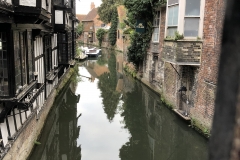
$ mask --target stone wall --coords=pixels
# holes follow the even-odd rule
[[[163,49],[164,58],[165,60],[170,62],[177,63],[193,64],[200,65],[201,61],[202,46],[202,42],[192,41],[173,41],[175,40],[170,41],[166,40],[164,43],[164,51]]]
[[[22,128],[20,133],[16,140],[12,141],[10,148],[6,155],[3,158],[3,160],[22,160],[27,159],[30,154],[32,149],[33,149],[35,143],[34,143],[38,138],[45,123],[45,121],[50,110],[53,104],[54,100],[57,95],[59,90],[64,87],[64,86],[68,80],[71,76],[73,72],[71,69],[68,69],[65,75],[61,78],[57,88],[53,89],[47,100],[46,100],[42,109],[38,115],[38,117],[33,113],[31,117],[27,120]]]

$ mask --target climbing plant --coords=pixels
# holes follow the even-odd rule
[[[82,35],[83,31],[83,23],[79,23],[76,29],[76,32],[78,37]]]
[[[147,25],[146,26],[145,33],[136,33],[135,31],[130,35],[131,43],[129,47],[127,52],[128,58],[129,61],[134,63],[135,65],[139,66],[147,52],[147,50],[149,47],[150,42],[152,34],[152,25],[154,14],[154,7],[158,5],[159,5],[159,0],[134,0],[128,1],[130,0],[124,0],[124,4],[128,11],[127,18],[129,18],[125,21],[127,25],[133,29],[134,29],[135,24],[137,19],[140,19],[145,21]]]
[[[109,30],[109,36],[108,34],[109,41],[112,47],[113,46],[116,44],[117,36],[118,19],[118,15],[117,8],[115,8],[112,13],[111,22],[111,28]]]
[[[106,30],[101,28],[99,30],[98,28],[96,35],[99,42],[99,47],[103,46],[102,45],[102,42],[104,38],[105,33],[106,35]]]

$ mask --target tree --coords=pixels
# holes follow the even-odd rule
[[[111,28],[109,30],[109,40],[111,45],[114,46],[116,44],[117,36],[118,19],[118,15],[117,8],[115,8],[112,13],[111,22]]]
[[[76,32],[78,37],[82,35],[83,31],[83,23],[79,23],[77,27]]]
[[[103,39],[104,39],[104,35],[105,35],[107,31],[101,28],[99,30],[98,28],[96,35],[99,42],[99,47],[101,47]]]

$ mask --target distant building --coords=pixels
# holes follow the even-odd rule
[[[92,43],[97,44],[98,42],[97,43],[96,33],[99,28],[109,29],[110,28],[109,25],[104,24],[103,22],[99,20],[99,16],[97,10],[99,9],[95,8],[95,6],[93,2],[91,4],[91,11],[86,15],[82,21],[84,29],[83,30],[83,35],[81,41],[83,41],[85,43]]]

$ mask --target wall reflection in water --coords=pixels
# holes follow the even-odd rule
[[[77,104],[79,100],[80,96],[76,96],[75,93],[76,84],[72,83],[66,86],[60,93],[55,101],[54,106],[52,110],[49,114],[46,125],[44,126],[43,131],[41,137],[39,141],[41,144],[36,146],[30,158],[28,159],[33,160],[81,160],[81,146],[77,146],[77,139],[79,135],[80,131],[80,126],[77,126],[77,122],[80,115],[77,115]]]

